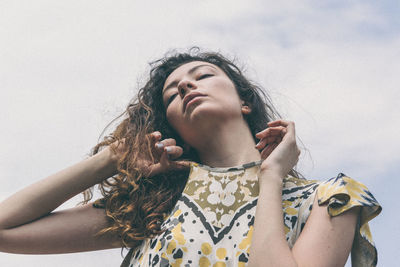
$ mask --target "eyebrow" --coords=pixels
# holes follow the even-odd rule
[[[200,64],[202,65],[198,65],[191,68],[187,73],[190,74],[194,73],[198,68],[206,66],[208,67],[215,68],[213,69],[217,70],[214,66],[206,64]],[[165,88],[162,93],[163,94],[169,89],[173,87],[176,87],[177,86],[179,81],[176,80],[168,84]]]

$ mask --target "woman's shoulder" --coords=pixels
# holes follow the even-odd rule
[[[295,203],[298,208],[302,207],[311,210],[314,198],[317,198],[318,204],[319,206],[326,205],[330,216],[337,216],[354,207],[362,207],[361,218],[361,223],[364,223],[374,218],[381,212],[382,208],[368,188],[361,182],[342,173],[340,173],[336,176],[325,180],[307,180],[291,176],[287,176],[284,180],[282,195],[284,204],[290,202],[292,207]]]
[[[291,176],[289,175],[284,179],[283,188],[283,195],[293,195],[293,193],[305,196],[305,192],[311,193],[309,195],[315,191],[318,198],[318,205],[329,204],[334,207],[346,204],[350,204],[362,206],[380,206],[368,188],[361,182],[342,173],[340,173],[336,176],[323,180],[309,180]]]
[[[376,266],[377,257],[377,253],[369,227],[368,222],[375,217],[381,212],[382,208],[365,184],[340,172],[337,176],[323,180],[307,180],[291,176],[287,176],[284,180],[283,192],[282,196],[283,200],[283,205],[285,229],[289,245],[293,246],[301,232],[311,212],[315,197],[319,206],[325,206],[329,215],[332,217],[337,216],[355,207],[359,207],[360,211],[357,226],[352,253],[352,261],[354,266]]]
[[[360,206],[367,208],[369,215],[367,216],[371,219],[380,213],[381,207],[369,189],[361,182],[340,172],[337,176],[320,182],[317,191],[318,204],[321,205],[328,204],[328,211],[331,216],[336,216],[353,207]]]

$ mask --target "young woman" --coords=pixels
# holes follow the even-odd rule
[[[381,208],[365,186],[341,173],[336,177],[322,182],[306,180],[294,170],[300,151],[296,144],[295,123],[281,119],[265,93],[245,78],[237,66],[218,53],[204,53],[192,48],[188,53],[175,53],[153,63],[149,80],[126,109],[125,117],[112,134],[94,148],[93,156],[34,184],[18,192],[0,204],[0,251],[12,253],[64,253],[126,247],[130,249],[121,266],[343,266],[352,251],[352,266],[376,266],[377,255],[368,226],[368,221],[380,213]],[[53,212],[63,202],[84,190],[86,204],[71,209]],[[99,183],[104,197],[92,203],[87,203],[91,197],[90,187]]]

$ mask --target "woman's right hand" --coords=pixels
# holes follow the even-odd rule
[[[179,161],[175,159],[179,158],[183,153],[183,148],[176,145],[175,139],[169,138],[162,140],[162,134],[158,131],[149,134],[151,142],[153,156],[156,160],[156,164],[149,159],[144,158],[138,161],[139,165],[142,171],[145,176],[150,177],[162,173],[173,170],[181,170],[189,168],[189,162],[185,161]],[[122,139],[111,144],[112,150],[112,160],[115,164],[121,158],[123,154],[127,152],[127,149],[125,145],[125,139]]]

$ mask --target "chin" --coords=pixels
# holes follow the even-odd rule
[[[193,106],[195,105],[189,107],[190,109],[188,113],[190,119],[192,120],[207,119],[205,120],[209,121],[212,119],[225,120],[231,117],[232,117],[233,114],[237,113],[237,109],[235,110],[231,110],[230,107],[226,107],[211,105],[209,105],[205,103],[201,103],[196,106]]]

